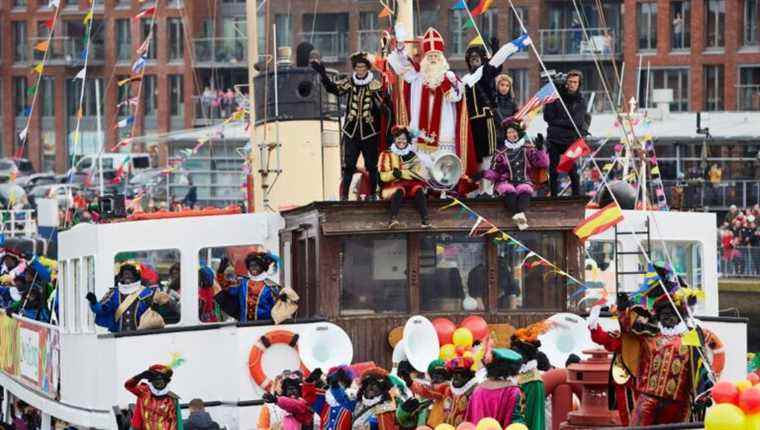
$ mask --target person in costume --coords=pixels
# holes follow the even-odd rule
[[[449,361],[446,366],[451,376],[450,386],[448,392],[447,402],[449,405],[445,420],[446,423],[456,427],[464,421],[471,396],[478,384],[478,380],[475,376],[475,372],[472,369],[474,362],[471,358],[462,357],[458,357]]]
[[[499,146],[491,161],[490,168],[484,172],[483,177],[494,183],[494,192],[500,197],[505,199],[507,210],[514,213],[513,218],[520,230],[528,228],[525,212],[528,208],[532,196],[534,192],[534,179],[538,176],[541,169],[546,169],[549,164],[548,156],[543,150],[543,142],[539,139],[535,144],[526,138],[525,130],[517,123],[511,121],[504,125],[506,132],[506,138]]]
[[[220,290],[216,295],[215,299],[226,313],[241,322],[271,319],[271,312],[280,293],[280,287],[269,278],[278,270],[278,259],[267,252],[252,252],[246,257],[245,262],[249,276],[240,278],[239,285]]]
[[[511,348],[522,356],[522,363],[518,377],[518,383],[525,397],[525,417],[528,428],[544,429],[546,423],[545,410],[545,390],[539,367],[539,350],[541,343],[537,337],[548,329],[548,324],[541,322],[522,329],[517,330],[511,338]]]
[[[390,213],[389,228],[393,228],[399,225],[398,214],[404,199],[412,199],[420,217],[422,227],[429,227],[426,191],[426,184],[423,179],[426,175],[422,160],[427,154],[418,156],[411,146],[411,134],[407,128],[396,126],[391,130],[394,139],[389,149],[381,153],[378,166],[382,185],[381,195],[383,199],[390,200]]]
[[[323,389],[318,386],[322,375],[321,369],[316,369],[307,377],[303,386],[304,397],[310,405],[313,411],[320,416],[320,430],[350,430],[352,426],[352,415],[356,405],[356,400],[349,392],[355,377],[353,370],[347,366],[341,366],[330,369],[327,375],[327,387]]]
[[[364,371],[361,377],[360,385],[357,394],[358,401],[353,414],[352,430],[398,430],[396,419],[396,406],[390,394],[392,385],[387,371],[377,367],[373,367]]]
[[[215,280],[214,270],[207,266],[203,266],[198,272],[199,280],[198,301],[199,299],[199,320],[202,322],[217,322],[222,321],[221,309],[218,303],[214,300],[214,296],[222,289]]]
[[[491,418],[496,419],[504,429],[513,423],[520,423],[525,424],[524,413],[524,397],[517,381],[517,377],[522,364],[522,356],[511,349],[499,348],[492,351],[491,361],[486,365],[487,373],[487,380],[476,387],[471,395],[465,415],[465,421],[477,423],[484,418]]]
[[[282,430],[311,430],[313,426],[314,413],[307,402],[302,396],[302,374],[298,371],[285,373],[281,379],[281,394],[273,393],[264,393],[263,398],[266,403],[275,405],[280,409],[286,413],[282,420]]]
[[[137,397],[136,405],[131,422],[131,427],[136,430],[182,430],[183,426],[178,397],[169,390],[168,386],[173,375],[173,371],[170,367],[163,365],[153,365],[147,370],[138,374],[126,381],[125,388]]]
[[[22,260],[22,255],[14,250],[10,249],[5,249],[0,260],[3,264],[0,264],[0,276],[10,274],[17,268]]]
[[[132,331],[137,330],[143,315],[152,305],[154,289],[144,287],[141,282],[140,271],[134,263],[124,263],[119,268],[116,287],[110,289],[99,302],[93,292],[87,293],[86,298],[95,317],[95,324],[106,328],[111,332]]]
[[[318,59],[313,59],[310,66],[320,75],[322,83],[326,91],[339,96],[348,95],[347,108],[342,130],[344,147],[344,163],[340,193],[341,200],[347,200],[352,177],[356,171],[356,166],[360,153],[368,170],[371,192],[368,199],[372,200],[376,197],[377,179],[378,135],[381,129],[381,116],[388,97],[380,80],[376,79],[371,69],[372,65],[366,52],[357,52],[350,57],[354,73],[351,77],[334,81],[327,75],[325,68]]]
[[[495,79],[496,89],[494,96],[494,117],[497,127],[497,145],[505,139],[505,129],[499,126],[516,113],[518,109],[513,88],[513,80],[508,74],[499,74]]]
[[[704,366],[702,358],[707,356],[703,346],[712,347],[718,337],[704,329],[690,327],[685,319],[688,314],[686,297],[676,293],[686,285],[680,277],[674,280],[668,270],[657,268],[660,281],[644,293],[644,297],[654,300],[653,312],[640,305],[632,305],[627,294],[621,294],[616,302],[621,313],[619,319],[622,335],[632,334],[639,349],[638,368],[634,371],[636,395],[636,403],[630,419],[630,426],[677,423],[698,420],[705,407],[704,396],[696,397],[710,388],[715,378],[709,375],[710,370]],[[684,335],[693,330],[697,333],[696,346],[686,345]]]
[[[438,359],[432,361],[429,365],[427,371],[430,381],[430,385],[416,381],[411,384],[411,391],[418,397],[429,401],[429,407],[423,412],[426,416],[424,420],[425,424],[431,428],[434,428],[445,421],[446,416],[445,403],[448,395],[450,375],[443,360]]]
[[[591,333],[591,339],[596,343],[602,346],[608,351],[613,353],[612,363],[610,369],[610,385],[609,398],[610,408],[618,411],[622,426],[628,426],[631,412],[635,404],[635,381],[623,358],[623,338],[620,331],[606,331],[598,322],[602,306],[597,305],[591,308],[588,320],[588,327]]]

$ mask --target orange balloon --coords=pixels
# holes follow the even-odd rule
[[[747,379],[736,382],[736,384],[735,384],[740,393],[752,387],[753,384],[748,380],[745,380]]]

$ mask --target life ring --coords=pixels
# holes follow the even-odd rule
[[[297,343],[299,336],[296,334],[287,330],[273,330],[262,336],[258,342],[252,346],[249,355],[248,365],[250,375],[261,388],[267,391],[270,389],[274,381],[265,374],[262,364],[262,358],[265,351],[273,344],[284,344],[290,346],[298,351]],[[307,369],[300,360],[300,355],[299,358],[300,370],[305,376],[309,373]]]
[[[239,206],[230,206],[225,208],[192,209],[179,211],[138,212],[128,216],[127,220],[132,221],[161,219],[209,216],[223,215],[238,214],[242,212]]]
[[[716,334],[711,331],[703,329],[704,339],[704,344],[708,352],[710,352],[712,356],[711,363],[714,374],[718,377],[720,376],[725,367],[726,359],[724,344],[720,338]]]

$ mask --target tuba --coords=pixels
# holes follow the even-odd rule
[[[442,152],[435,157],[429,171],[429,184],[432,188],[440,191],[451,190],[458,184],[463,174],[463,165],[461,159],[453,153],[449,152]]]

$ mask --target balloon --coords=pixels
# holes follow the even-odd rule
[[[476,430],[476,426],[473,423],[465,421],[461,423],[456,427],[456,430]]]
[[[482,419],[477,423],[476,430],[501,430],[501,426],[499,422],[493,418],[488,417]]]
[[[444,344],[440,349],[440,351],[439,358],[445,361],[447,361],[453,359],[456,355],[456,347],[452,344]]]
[[[472,346],[473,342],[473,337],[472,333],[469,329],[465,328],[459,328],[454,331],[453,336],[453,343],[457,346],[468,347]]]
[[[752,387],[752,383],[748,380],[744,379],[746,380],[737,381],[735,385],[740,393],[746,390],[747,389]]]
[[[456,325],[448,319],[444,318],[436,318],[431,321],[436,331],[439,341],[439,345],[441,346],[452,343],[452,335],[456,329]]]
[[[455,427],[449,424],[445,423],[440,423],[442,424],[438,424],[435,428],[435,430],[455,430]]]
[[[510,424],[505,430],[528,430],[528,428],[525,424],[519,423],[512,423],[514,424]]]
[[[746,430],[760,430],[760,414],[755,414],[751,415],[747,415],[746,418]]]
[[[712,392],[712,397],[715,402],[719,404],[729,403],[734,405],[738,404],[739,396],[739,392],[737,387],[732,383],[728,381],[720,381],[713,387]]]
[[[747,380],[749,380],[752,384],[753,386],[758,384],[759,382],[760,384],[760,375],[759,375],[756,373],[752,372],[747,375]]]
[[[480,316],[474,315],[468,317],[464,319],[460,325],[460,327],[469,329],[472,334],[475,340],[481,340],[489,335],[489,331],[487,322]]]
[[[739,406],[745,413],[749,414],[753,414],[760,411],[760,389],[753,387],[745,390],[740,394],[739,401]]]
[[[473,311],[477,310],[478,305],[477,301],[473,298],[468,296],[463,301],[462,306],[465,311]]]
[[[430,427],[425,425],[421,426],[417,426],[415,430],[434,430]]]
[[[462,355],[463,358],[468,358],[473,359],[473,353],[470,351],[465,351]]]
[[[704,422],[704,426],[705,430],[746,430],[746,417],[743,411],[737,406],[732,404],[725,403],[712,406],[707,410]]]

